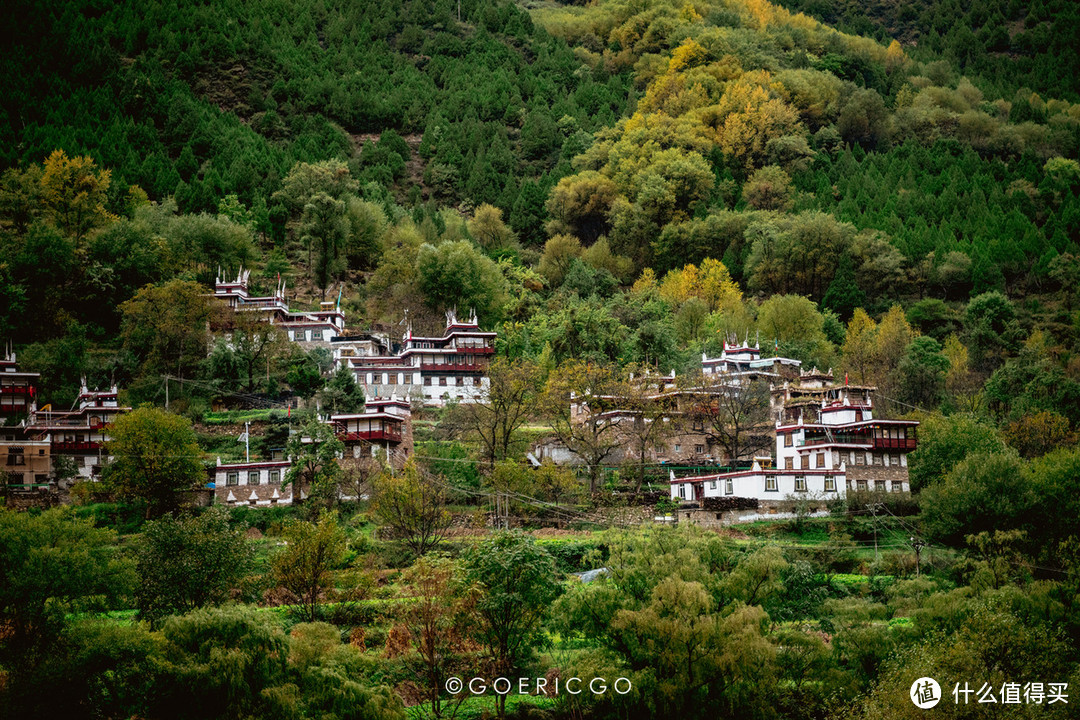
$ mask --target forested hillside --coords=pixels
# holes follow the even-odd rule
[[[193,3],[13,3],[5,30],[4,93],[0,123],[4,164],[39,162],[54,148],[91,156],[114,172],[113,206],[129,184],[137,184],[155,200],[174,195],[182,212],[213,211],[222,195],[237,194],[242,202],[263,209],[293,163],[337,157],[350,158],[357,178],[388,185],[406,174],[402,144],[364,142],[365,135],[391,130],[403,135],[424,135],[420,154],[429,161],[423,193],[408,197],[414,202],[433,193],[448,203],[464,197],[514,207],[525,183],[538,186],[542,194],[584,140],[563,136],[598,130],[626,112],[632,102],[628,73],[583,72],[567,46],[535,28],[528,14],[506,0],[450,2],[299,3],[261,0],[257,2]]]
[[[923,60],[947,59],[964,72],[975,77],[979,85],[1007,98],[1024,86],[1041,94],[1075,101],[1078,97],[1076,74],[1080,67],[1077,39],[1080,35],[1080,15],[1075,4],[1066,0],[1038,0],[1032,3],[1013,0],[974,0],[969,2],[920,0],[783,0],[779,4],[791,10],[805,13],[843,31],[873,37],[886,42],[894,38],[899,40],[908,52]]]

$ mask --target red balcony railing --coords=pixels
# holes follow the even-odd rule
[[[52,452],[96,452],[101,449],[101,443],[96,441],[52,441],[51,446]]]
[[[369,431],[360,431],[339,433],[338,438],[344,442],[377,441],[384,441],[399,442],[403,439],[401,433],[389,430],[371,430]]]
[[[0,394],[19,395],[32,395],[32,386],[12,386],[6,386],[0,387]]]
[[[874,449],[879,449],[886,450],[890,449],[915,450],[917,446],[917,442],[916,438],[906,438],[902,439],[890,438],[874,438],[873,443]]]

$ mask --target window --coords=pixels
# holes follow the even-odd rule
[[[824,477],[824,492],[836,492],[836,485],[834,476],[828,475]]]
[[[777,483],[777,479],[775,475],[766,476],[765,483],[765,491],[770,492],[776,492],[778,488]]]
[[[20,447],[10,447],[8,451],[7,462],[7,466],[20,466],[25,464],[24,449]]]
[[[859,492],[867,492],[867,481],[864,479],[860,479],[856,481],[856,487]]]
[[[800,465],[801,469],[810,469],[810,456],[805,454],[801,456],[801,460]]]
[[[681,499],[685,499],[685,486],[683,485],[679,485],[679,498]]]
[[[793,433],[784,433],[784,447],[791,447],[793,444]]]
[[[392,386],[397,384],[397,380],[398,378],[397,374],[391,373],[388,377],[388,382],[387,384]]]
[[[855,465],[865,465],[866,463],[865,453],[861,452],[855,453]]]
[[[709,489],[711,490],[715,490],[716,488],[716,482],[715,480],[713,481],[709,481]]]
[[[805,476],[796,476],[794,483],[794,488],[796,492],[806,492],[807,488],[807,485]]]
[[[826,467],[826,457],[824,453],[817,453],[817,460],[816,467],[820,469]]]
[[[247,485],[260,485],[260,473],[257,471],[249,471],[248,476]]]
[[[234,486],[238,485],[238,472],[228,472],[226,479],[226,486]]]
[[[875,480],[875,492],[885,492],[886,484],[884,480]]]
[[[424,377],[423,380],[423,385],[426,386],[430,386],[431,384],[431,378],[429,377]]]
[[[902,492],[903,488],[902,481],[895,480],[891,482],[891,488],[892,492]]]
[[[730,478],[725,481],[725,495],[733,495],[733,482]]]
[[[280,470],[269,470],[269,484],[276,484],[280,483]]]
[[[312,332],[312,340],[323,340],[323,333],[321,329],[314,329]]]
[[[704,445],[698,444],[696,445],[695,446],[695,452],[699,454],[705,453],[704,452]]]
[[[873,465],[877,466],[881,466],[883,462],[882,459],[882,455],[879,453],[873,453],[872,456]]]
[[[693,430],[697,430],[699,431],[704,430],[704,421],[698,418],[695,418],[692,422],[692,426]]]
[[[785,469],[789,470],[793,469],[794,459],[791,455],[785,458]]]
[[[675,444],[674,449],[675,452],[681,452],[681,445],[679,444]]]
[[[447,381],[446,377],[440,377],[439,380],[439,385],[441,386],[445,386],[447,385]]]

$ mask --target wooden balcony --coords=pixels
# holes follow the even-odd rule
[[[92,452],[97,452],[101,449],[102,443],[95,441],[53,441],[51,444],[52,453]]]
[[[891,438],[874,438],[873,443],[874,450],[903,450],[912,451],[916,449],[917,445],[917,438],[905,438],[901,439]]]
[[[366,441],[367,442],[378,441],[401,442],[402,438],[401,431],[383,430],[372,430],[366,431],[344,432],[338,434],[338,438],[345,443]]]

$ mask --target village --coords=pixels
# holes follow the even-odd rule
[[[116,2],[4,2],[0,124],[0,720],[751,720],[1072,719],[1080,680],[1080,46],[1080,4],[1069,0],[507,0]]]
[[[717,358],[702,354],[699,372],[683,377],[646,372],[623,382],[626,393],[600,394],[587,387],[570,398],[569,421],[597,438],[607,435],[597,459],[610,469],[638,461],[664,476],[677,512],[657,515],[656,521],[723,526],[746,516],[793,511],[827,514],[829,502],[873,494],[910,493],[907,456],[917,448],[917,421],[875,417],[873,386],[855,385],[816,368],[802,369],[800,360],[763,356],[759,342],[731,337]],[[399,470],[414,452],[413,411],[490,401],[486,368],[495,352],[496,333],[481,329],[474,311],[460,319],[455,309],[446,312],[445,332],[437,338],[414,335],[410,322],[399,340],[384,333],[350,330],[339,302],[323,302],[317,311],[291,311],[280,280],[271,296],[252,296],[247,289],[250,272],[241,268],[235,278],[217,277],[211,297],[231,314],[249,314],[306,350],[324,347],[333,359],[333,371],[344,368],[364,392],[362,412],[317,415],[343,445],[340,462],[364,462]],[[37,405],[38,373],[19,372],[14,351],[0,359],[0,416],[5,420],[0,437],[0,463],[8,473],[7,492],[54,505],[76,481],[98,481],[109,460],[109,428],[114,419],[132,408],[120,405],[120,388],[88,389],[84,383],[74,406],[66,411]],[[243,462],[207,462],[207,491],[199,502],[268,507],[304,501],[309,490],[285,479],[294,460],[274,447],[265,456],[252,458],[248,449]],[[573,432],[563,435],[553,432],[532,442],[526,460],[535,467],[547,462],[579,470],[591,460],[574,451]]]

